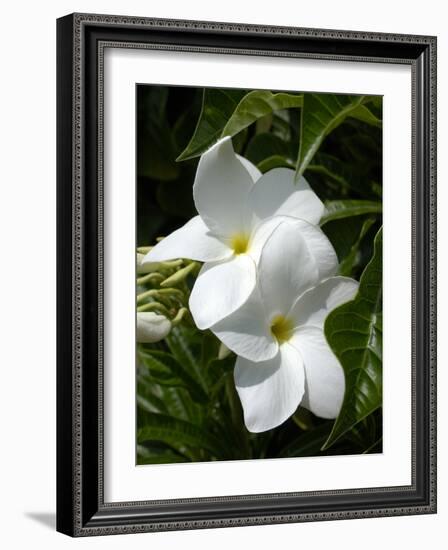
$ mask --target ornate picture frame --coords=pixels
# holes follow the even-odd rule
[[[264,27],[249,25],[86,14],[73,14],[57,20],[57,159],[58,299],[57,406],[57,530],[71,536],[81,536],[341,519],[436,513],[436,37],[283,27]],[[412,410],[411,481],[410,485],[182,498],[162,500],[152,498],[150,489],[144,501],[106,502],[104,496],[104,294],[103,290],[104,216],[104,51],[109,47],[117,48],[267,57],[401,65],[410,66],[412,74],[412,153],[411,157],[412,189],[412,352],[409,358],[412,380],[411,406]]]

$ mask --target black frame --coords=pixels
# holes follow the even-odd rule
[[[57,20],[57,158],[58,302],[57,437],[57,530],[72,536],[81,536],[168,530],[430,513],[436,513],[436,280],[436,38],[432,37],[218,23],[153,19],[87,14],[73,14]],[[242,496],[109,504],[104,502],[102,472],[102,263],[103,214],[102,150],[102,88],[104,47],[152,48],[227,53],[406,64],[412,67],[412,116],[413,256],[412,260],[413,318],[412,322],[413,414],[413,466],[412,485],[403,487]]]

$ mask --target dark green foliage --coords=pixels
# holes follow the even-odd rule
[[[354,300],[341,306],[330,313],[325,321],[325,336],[344,369],[346,382],[346,390],[343,404],[339,416],[325,445],[327,448],[340,437],[381,406],[382,402],[382,230],[380,229],[375,239],[374,255],[361,276],[359,291]]]
[[[234,354],[218,360],[219,342],[210,331],[200,332],[189,322],[179,324],[165,340],[155,345],[137,345],[137,464],[152,464],[201,461],[371,453],[382,451],[381,325],[382,311],[381,281],[382,167],[382,101],[379,97],[324,94],[151,86],[139,86],[137,90],[137,246],[153,244],[158,236],[167,235],[196,214],[192,197],[192,187],[199,156],[222,136],[231,135],[236,151],[253,162],[263,173],[278,166],[288,167],[305,177],[327,208],[320,225],[335,248],[340,264],[339,273],[362,281],[356,300],[337,308],[327,319],[325,329],[327,340],[343,366],[346,377],[346,393],[341,413],[336,421],[320,419],[301,408],[281,426],[261,434],[250,434],[244,426],[242,410],[233,380]],[[194,283],[194,277],[189,277],[185,290]]]

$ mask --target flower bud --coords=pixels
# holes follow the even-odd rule
[[[191,273],[196,267],[196,262],[192,262],[188,265],[180,269],[163,281],[160,285],[162,287],[167,287],[178,284],[185,280],[189,273]]]
[[[137,342],[142,343],[154,343],[160,341],[168,335],[172,327],[170,320],[164,316],[153,312],[150,311],[146,312],[137,312],[137,326],[136,330],[137,338]]]

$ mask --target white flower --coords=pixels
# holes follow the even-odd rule
[[[231,140],[228,136],[221,140],[205,153],[200,159],[193,188],[194,201],[199,214],[159,243],[146,255],[144,262],[157,262],[178,258],[188,258],[205,263],[200,272],[190,296],[190,309],[198,329],[205,329],[224,318],[242,305],[250,295],[256,283],[256,265],[264,242],[281,220],[281,216],[300,218],[312,224],[318,223],[324,211],[324,205],[302,177],[298,183],[294,183],[294,171],[286,168],[274,169],[263,175],[250,162],[234,153]],[[314,256],[314,251],[310,248],[309,255]]]
[[[148,273],[157,271],[160,267],[160,263],[156,262],[152,263],[143,263],[145,256],[144,254],[138,253],[137,254],[137,259],[136,264],[137,274],[139,275],[146,274]]]
[[[137,312],[136,340],[140,343],[154,343],[160,341],[168,335],[171,329],[171,322],[165,316],[152,312]]]
[[[345,381],[342,368],[326,341],[323,331],[324,320],[331,310],[354,297],[359,283],[347,277],[332,277],[322,280],[316,273],[320,267],[310,260],[300,220],[283,221],[273,232],[263,248],[258,268],[258,284],[245,304],[232,314],[211,328],[224,344],[238,355],[234,374],[236,386],[243,408],[246,427],[253,432],[262,432],[278,426],[294,413],[299,403],[322,418],[335,418],[340,410],[345,390]],[[325,252],[322,248],[321,262],[325,257]]]

